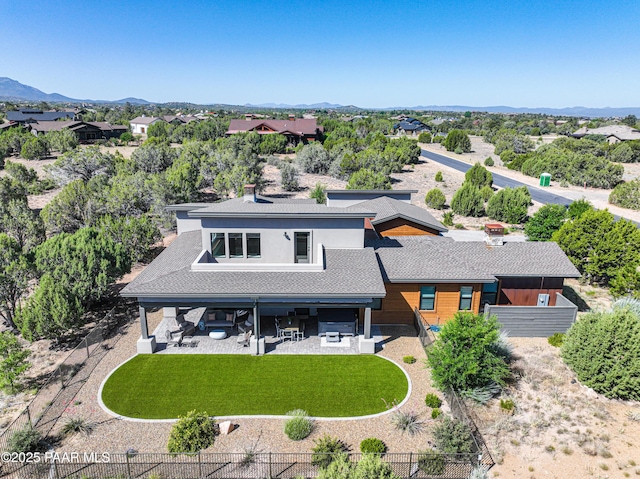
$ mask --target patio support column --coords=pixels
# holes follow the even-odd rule
[[[365,354],[375,354],[375,340],[371,336],[371,305],[369,304],[365,307],[364,314],[364,334],[359,339],[359,349],[360,353]]]
[[[259,313],[260,315],[258,302],[256,301],[254,304],[253,312],[254,320],[254,333],[256,337],[260,337],[261,332],[260,329],[260,322],[259,317],[260,319]]]
[[[265,353],[265,338],[261,337],[260,326],[260,317],[259,304],[256,299],[254,303],[253,314],[253,328],[254,334],[250,340],[250,351],[252,355],[260,355]]]
[[[142,306],[139,306],[139,315],[141,330],[141,338],[144,339],[148,339],[149,335],[148,334],[148,324],[146,312],[146,308]]]
[[[371,307],[367,306],[364,311],[364,335],[365,339],[371,339]]]
[[[154,352],[156,348],[156,338],[152,335],[150,336],[148,332],[148,325],[146,308],[139,305],[139,315],[141,331],[141,335],[137,342],[137,352],[141,354],[150,354]]]

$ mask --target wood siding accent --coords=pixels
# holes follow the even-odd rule
[[[372,310],[372,324],[413,324],[414,308],[419,307],[420,297],[420,287],[427,284],[411,283],[386,283],[387,296],[382,299],[382,310]],[[480,304],[481,284],[460,283],[450,283],[446,284],[436,284],[436,290],[435,307],[434,311],[421,311],[423,317],[432,324],[442,323],[451,319],[458,310],[460,299],[460,286],[473,286],[472,307],[471,311],[478,313]]]
[[[396,236],[407,236],[430,235],[438,236],[439,232],[437,230],[418,224],[402,218],[396,218],[374,226],[375,229],[378,234],[383,237]]]
[[[498,296],[498,305],[529,306],[537,306],[538,294],[550,294],[549,306],[555,306],[557,293],[561,294],[564,282],[564,278],[544,278],[540,277],[528,278],[515,278],[501,278],[500,285],[500,292]]]

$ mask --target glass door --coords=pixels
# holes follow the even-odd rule
[[[295,259],[295,263],[310,263],[311,258],[310,249],[311,248],[310,241],[310,232],[295,232],[294,235]]]

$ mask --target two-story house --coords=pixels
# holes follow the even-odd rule
[[[486,306],[536,306],[542,297],[544,306],[554,306],[565,277],[578,277],[579,273],[555,243],[515,242],[486,244],[482,242],[458,242],[440,235],[448,230],[428,212],[410,203],[413,191],[327,191],[327,206],[309,199],[295,200],[257,196],[254,185],[246,185],[244,197],[211,204],[187,204],[171,206],[177,217],[178,238],[134,280],[122,290],[121,295],[139,299],[142,336],[138,344],[139,352],[154,352],[155,340],[148,332],[146,314],[148,308],[163,308],[165,317],[175,317],[179,308],[208,308],[220,310],[251,309],[255,323],[251,351],[258,354],[264,351],[264,338],[260,338],[261,318],[277,316],[297,308],[305,308],[318,323],[318,334],[329,332],[323,325],[325,318],[351,316],[354,326],[343,326],[352,334],[359,332],[358,343],[361,352],[374,352],[375,346],[371,334],[371,324],[412,324],[417,320],[432,324],[448,321],[459,310],[483,311]],[[540,321],[548,310],[539,309],[521,329],[522,318],[510,323],[513,330],[540,335],[566,329],[574,317],[568,316],[558,322]]]

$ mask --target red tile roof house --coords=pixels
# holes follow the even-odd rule
[[[231,120],[227,135],[254,131],[260,134],[281,134],[287,137],[291,143],[296,144],[300,142],[307,143],[311,141],[319,140],[323,132],[323,127],[317,125],[316,119],[290,119],[286,120],[264,120],[260,119],[256,120],[251,119],[239,120]]]
[[[256,195],[254,185],[246,185],[244,197],[211,204],[185,204],[168,207],[176,213],[178,238],[120,292],[123,296],[138,298],[141,328],[138,351],[151,354],[165,339],[161,331],[156,338],[148,332],[147,309],[163,307],[163,323],[176,325],[176,318],[188,314],[195,325],[213,318],[218,326],[233,326],[223,312],[242,310],[252,313],[254,334],[247,352],[262,354],[265,350],[265,338],[261,333],[274,324],[274,317],[291,315],[292,310],[306,316],[308,336],[334,334],[355,336],[361,353],[373,353],[376,347],[371,325],[408,324],[429,326],[449,320],[459,310],[496,313],[504,328],[518,336],[545,336],[564,331],[574,322],[577,308],[561,295],[564,278],[580,276],[577,270],[555,242],[494,242],[458,242],[441,234],[448,230],[427,211],[410,203],[413,191],[327,191],[327,205],[308,199],[269,198]],[[202,340],[209,340],[203,330]]]

